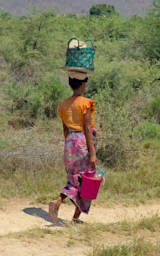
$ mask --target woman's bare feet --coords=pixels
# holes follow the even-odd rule
[[[49,203],[49,217],[55,222],[59,221],[58,220],[58,211],[61,204],[67,196],[63,194],[60,194],[56,202],[53,202],[53,201]]]
[[[57,223],[58,221],[58,210],[56,208],[56,204],[57,203],[51,202],[49,204],[49,216],[53,221],[53,222]]]
[[[73,218],[71,223],[74,224],[84,224],[84,222],[79,219]]]
[[[73,220],[78,219],[79,219],[81,213],[80,209],[76,206],[75,211],[73,218]]]

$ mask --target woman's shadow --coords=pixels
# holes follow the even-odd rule
[[[49,218],[48,212],[47,212],[41,208],[31,207],[33,208],[24,208],[23,211],[25,213],[32,216],[36,216],[43,219],[48,222],[52,224],[50,225],[46,225],[46,227],[53,227],[60,226],[58,227],[62,226],[67,225],[67,222],[60,218],[58,218],[58,222],[56,223],[54,223],[50,217]]]

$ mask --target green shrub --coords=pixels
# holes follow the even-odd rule
[[[103,144],[99,145],[97,151],[97,155],[98,159],[102,161],[107,167],[111,168],[115,168],[118,170],[126,170],[128,159],[127,151],[125,147],[124,142],[119,138],[114,137],[106,139],[106,141],[103,141]]]
[[[117,170],[127,170],[129,161],[131,162],[131,155],[129,158],[129,152],[134,146],[133,142],[130,137],[132,131],[131,130],[130,122],[126,112],[124,108],[124,102],[119,101],[119,99],[110,95],[111,91],[110,87],[99,91],[98,90],[98,94],[94,97],[96,104],[97,116],[96,114],[97,127],[99,124],[99,134],[97,144],[97,153],[98,159],[102,161],[104,164],[110,168],[113,168]]]
[[[143,123],[138,125],[134,128],[134,133],[137,138],[138,136],[138,138],[143,140],[156,139],[160,140],[160,126],[154,123],[148,122],[147,121]]]
[[[148,84],[151,78],[150,75],[150,65],[146,62],[145,64],[139,61],[128,59],[123,60],[122,58],[120,59],[113,55],[118,55],[121,50],[115,47],[117,49],[113,49],[113,46],[107,43],[103,48],[103,52],[107,55],[107,57],[103,56],[100,48],[99,51],[99,56],[96,60],[96,73],[90,77],[87,89],[88,94],[93,95],[97,93],[99,89],[106,89],[108,86],[111,90],[111,96],[114,97],[117,101],[125,101],[132,97],[136,94],[138,90],[142,89],[146,84]]]
[[[47,82],[39,83],[38,85],[38,89],[43,97],[44,105],[44,111],[45,115],[49,118],[54,117],[56,117],[57,113],[57,107],[60,101],[69,96],[70,92],[68,87],[61,84],[60,80],[55,80],[55,78],[52,82],[52,80]]]
[[[158,96],[156,97],[150,101],[147,107],[145,112],[146,112],[147,115],[153,119],[159,124],[160,124],[160,96]]]
[[[69,91],[68,87],[63,85],[59,80],[55,79],[51,79],[48,81],[39,83],[35,85],[29,84],[30,85],[27,84],[23,85],[14,83],[9,85],[8,90],[9,95],[13,102],[12,107],[12,111],[14,111],[18,110],[24,114],[26,113],[29,117],[34,118],[43,117],[52,118],[56,117],[57,113],[57,107],[60,101],[61,101],[69,95]]]
[[[116,14],[116,13],[115,9],[113,5],[99,4],[92,6],[89,11],[90,16],[91,15],[104,16],[108,17],[112,15]]]

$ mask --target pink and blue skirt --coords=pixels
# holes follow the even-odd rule
[[[91,167],[89,159],[89,154],[86,142],[84,131],[69,130],[69,133],[65,140],[64,155],[64,163],[67,174],[67,183],[66,185],[61,192],[63,194],[70,198],[73,203],[79,208],[81,212],[88,214],[91,204],[91,200],[88,200],[80,197],[80,175],[83,173],[88,173],[94,175],[95,171],[95,168]]]

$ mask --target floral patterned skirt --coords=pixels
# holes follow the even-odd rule
[[[70,198],[75,205],[78,206],[81,212],[88,213],[90,208],[91,202],[91,200],[88,200],[80,197],[80,186],[79,177],[81,173],[89,173],[94,175],[95,171],[95,168],[91,167],[89,160],[89,154],[84,133],[83,131],[74,131],[70,130],[68,135],[65,141],[64,154],[64,163],[67,174],[67,183],[66,185],[61,192],[63,194]]]

